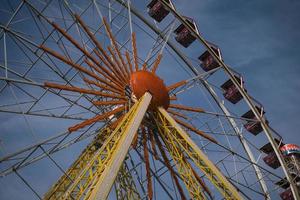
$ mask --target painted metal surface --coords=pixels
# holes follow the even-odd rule
[[[237,199],[235,200],[243,199],[238,192],[236,188],[232,186],[232,185],[227,179],[219,170],[207,157],[200,149],[191,139],[188,135],[176,122],[168,113],[164,108],[160,107],[158,116],[162,125],[160,127],[163,134],[161,134],[165,139],[170,146],[170,150],[179,152],[184,152],[193,162],[206,176],[215,186],[223,196],[226,199]],[[182,162],[183,157],[178,154],[178,157],[174,155],[173,159],[181,159]],[[199,197],[201,196],[200,192],[198,192]]]
[[[131,86],[134,94],[138,99],[142,97],[145,93],[145,92],[149,92],[152,94],[153,98],[151,104],[151,108],[155,108],[159,106],[162,106],[167,109],[170,103],[170,101],[168,91],[164,83],[164,81],[154,74],[150,72],[146,71],[138,71],[131,74],[130,83]]]
[[[112,148],[109,148],[109,152],[107,161],[105,164],[102,159],[101,164],[103,171],[99,176],[95,177],[92,186],[90,187],[92,190],[90,194],[87,199],[93,200],[96,199],[105,199],[107,198],[115,179],[119,170],[122,165],[132,143],[139,127],[148,108],[150,104],[152,97],[151,93],[145,93],[144,95],[128,113],[120,124],[115,130],[112,135],[116,134],[120,134],[120,137],[116,140],[112,140]]]

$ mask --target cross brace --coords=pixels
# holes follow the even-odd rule
[[[207,157],[200,149],[191,139],[188,135],[176,122],[168,113],[164,108],[160,107],[157,114],[157,123],[160,133],[160,134],[176,164],[179,174],[188,180],[184,181],[189,191],[192,198],[203,199],[203,194],[200,188],[195,186],[195,181],[191,171],[191,166],[186,162],[185,155],[191,159],[194,163],[206,176],[215,186],[219,191],[223,195],[224,199],[237,200],[242,199],[236,189],[223,175],[219,170]]]
[[[117,177],[115,181],[117,199],[124,200],[139,200],[141,199],[140,195],[137,190],[135,183],[127,166],[126,163],[124,163],[118,173]]]
[[[100,136],[101,140],[93,141],[73,164],[68,170],[50,190],[45,196],[45,199],[106,199],[129,150],[131,144],[150,103],[152,96],[148,93],[146,93],[140,100],[136,102],[113,132],[107,130],[102,134]]]

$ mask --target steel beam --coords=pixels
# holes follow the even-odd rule
[[[236,79],[234,74],[232,71],[224,62],[214,51],[207,41],[194,30],[189,23],[188,24],[182,15],[178,13],[175,9],[170,6],[167,1],[163,0],[158,0],[163,3],[163,5],[167,7],[180,22],[193,34],[200,43],[204,45],[204,46],[218,64],[222,67],[225,72],[230,78],[231,80],[238,90],[243,97],[245,101],[253,112],[256,118],[259,120],[262,127],[265,133],[265,134],[273,148],[274,151],[282,167],[284,173],[287,179],[290,184],[292,193],[293,193],[293,197],[298,200],[300,196],[298,192],[296,184],[291,176],[288,172],[287,170],[288,168],[283,156],[280,151],[279,146],[275,141],[274,136],[273,138],[272,133],[266,121],[263,116],[260,115],[260,113],[256,107],[248,93],[244,90],[240,84]]]
[[[202,81],[201,78],[202,77],[189,61],[188,61],[186,57],[171,41],[167,41],[167,43],[172,50],[178,55],[180,59],[184,62],[194,75],[199,76],[201,76],[199,78],[203,85],[212,96],[215,101],[220,108],[223,112],[225,116],[232,118],[232,117],[229,112],[215,92],[213,88],[206,82],[208,81]],[[230,119],[232,120],[229,120],[230,125],[232,126],[235,132],[239,137],[248,157],[252,164],[260,184],[263,190],[266,197],[268,198],[269,194],[266,184],[264,180],[261,176],[262,173],[259,166],[257,164],[252,152],[244,138],[242,139],[241,137],[242,135],[238,129],[236,125],[236,123],[234,119]],[[161,31],[152,24],[141,14],[133,7],[131,5],[131,12],[137,17],[141,20],[152,30],[157,34],[164,40],[166,40],[166,39]],[[120,0],[115,0],[123,6],[128,8],[128,5],[123,2]],[[171,10],[173,11],[171,12],[177,12],[175,11]]]
[[[113,132],[120,132],[121,136],[116,142],[114,150],[110,152],[112,154],[110,159],[105,166],[105,169],[91,187],[95,188],[91,192],[87,199],[105,199],[107,198],[115,179],[121,166],[122,165],[131,145],[132,142],[146,112],[150,104],[152,97],[150,93],[146,93],[140,101],[136,103],[138,105],[132,108],[116,130]]]
[[[141,200],[141,198],[136,186],[133,178],[132,175],[125,162],[124,162],[121,168],[115,181],[116,191],[117,199],[124,200]]]
[[[163,130],[166,130],[162,133],[169,137],[170,144],[174,144],[172,146],[173,148],[180,147],[181,151],[185,153],[194,163],[206,176],[215,186],[218,189],[225,199],[236,200],[244,199],[240,195],[237,190],[227,179],[219,170],[208,158],[201,150],[193,141],[189,136],[176,122],[168,113],[164,108],[160,107],[158,109],[158,117],[161,122],[161,126],[163,126]]]
[[[157,125],[159,130],[160,136],[163,140],[175,164],[179,175],[180,175],[181,179],[184,183],[192,199],[206,199],[205,195],[204,194],[202,185],[198,182],[193,172],[193,170],[191,166],[187,161],[184,154],[173,139],[167,134],[165,133],[170,132],[170,131],[167,124],[162,125],[162,127],[158,122]]]

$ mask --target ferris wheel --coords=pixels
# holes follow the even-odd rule
[[[179,13],[171,0],[132,1],[126,0],[89,0],[85,1],[65,0],[17,0],[4,2],[0,6],[5,13],[0,25],[0,113],[2,121],[0,171],[1,199],[279,199],[299,199],[300,175],[300,149],[297,145],[285,144],[281,136],[271,128],[265,116],[264,107],[247,92],[246,83],[242,75],[226,65],[220,48],[213,41],[208,41],[201,35],[196,21],[186,13]]]

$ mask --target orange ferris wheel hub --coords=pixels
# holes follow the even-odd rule
[[[158,76],[151,72],[142,70],[144,71],[137,71],[131,74],[130,79],[130,85],[134,94],[138,99],[142,97],[145,93],[146,92],[150,92],[152,95],[152,99],[150,107],[155,108],[161,106],[165,108],[166,110],[169,106],[170,102],[170,100],[167,88],[165,85],[163,80],[158,77]]]

